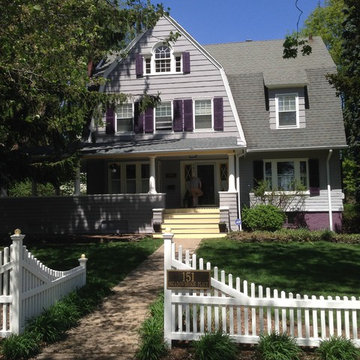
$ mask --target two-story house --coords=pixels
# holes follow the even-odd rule
[[[218,232],[209,229],[220,220],[227,224],[228,229],[237,230],[242,207],[257,202],[252,191],[261,179],[268,181],[269,189],[287,191],[291,196],[295,183],[301,184],[303,200],[301,209],[295,209],[294,216],[301,212],[303,224],[312,229],[330,228],[335,230],[341,228],[342,201],[340,151],[346,144],[340,102],[326,78],[327,73],[335,71],[335,66],[321,38],[315,37],[309,41],[313,51],[310,56],[287,59],[282,58],[282,40],[232,43],[202,46],[171,17],[162,17],[154,28],[137,37],[129,46],[125,56],[112,56],[97,71],[109,81],[99,90],[110,93],[120,92],[130,95],[127,102],[108,109],[104,115],[104,126],[93,126],[92,142],[85,145],[82,151],[82,164],[87,173],[87,189],[89,196],[93,193],[93,230],[108,230],[126,227],[127,231],[150,232],[154,222],[167,223],[180,236]],[[155,95],[160,92],[161,103],[140,113],[138,100],[145,93]],[[183,210],[192,206],[190,182],[193,177],[200,179],[202,194],[195,209]],[[176,42],[168,44],[164,41],[171,31],[181,35]],[[288,223],[297,222],[297,217],[289,215]],[[95,202],[104,204],[96,207]]]

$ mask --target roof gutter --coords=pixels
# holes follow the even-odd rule
[[[293,151],[314,150],[319,150],[340,149],[345,149],[349,146],[347,145],[332,145],[334,146],[328,145],[324,145],[326,146],[314,146],[306,147],[286,148],[271,148],[247,149],[247,153],[272,152],[271,151]]]

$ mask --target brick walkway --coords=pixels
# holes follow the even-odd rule
[[[61,360],[75,359],[80,360],[90,359],[105,360],[109,359],[128,360],[133,359],[138,346],[138,330],[147,315],[148,307],[162,290],[163,286],[163,247],[161,247],[113,289],[114,294],[105,299],[101,307],[96,311],[83,318],[78,327],[71,329],[64,341],[46,347],[36,359]],[[176,244],[182,244],[184,249],[194,250],[201,240],[176,240]]]

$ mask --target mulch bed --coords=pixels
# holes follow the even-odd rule
[[[164,357],[160,360],[196,360],[193,353],[189,342],[179,342],[174,345],[169,353]],[[240,345],[239,354],[237,360],[256,360],[254,346]],[[314,354],[314,348],[306,348],[301,356],[301,360],[313,360],[318,359]]]

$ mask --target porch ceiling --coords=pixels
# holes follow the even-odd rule
[[[219,154],[230,153],[235,150],[244,148],[241,146],[237,145],[237,137],[222,137],[220,138],[199,138],[195,139],[191,138],[163,139],[156,139],[121,141],[114,139],[105,143],[87,144],[82,148],[81,153],[83,158],[105,157],[111,157],[115,155],[132,155],[136,156],[148,154],[154,155],[157,154],[163,156],[167,154],[171,156],[184,154],[186,155],[197,154]]]

